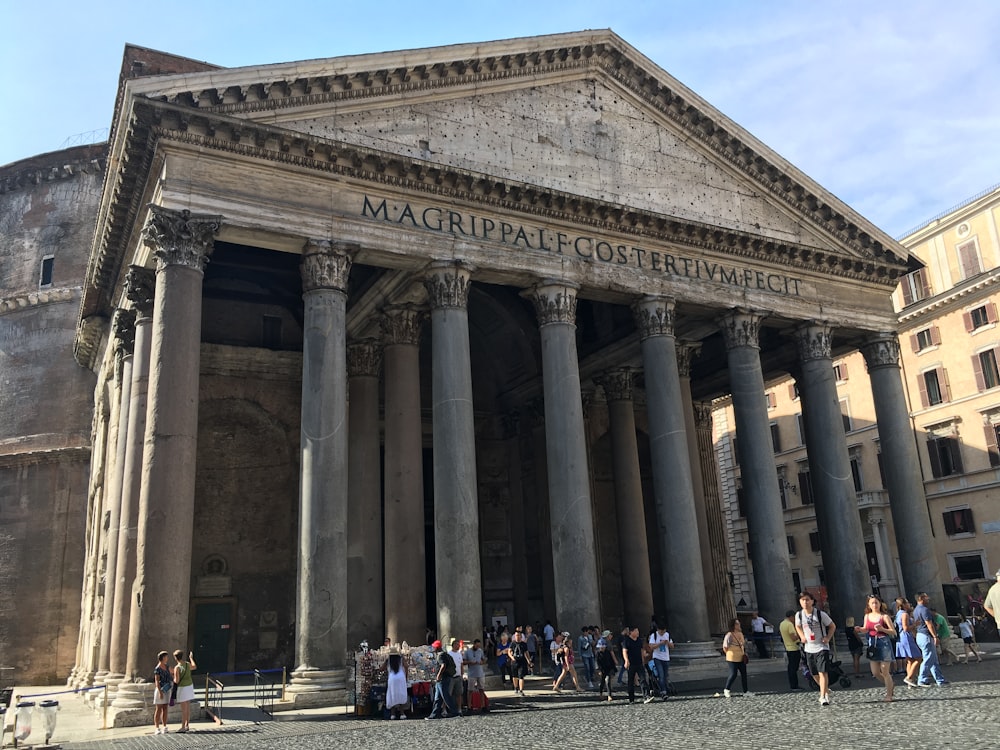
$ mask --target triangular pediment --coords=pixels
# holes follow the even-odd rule
[[[355,145],[374,152],[483,175],[659,215],[754,235],[778,243],[793,243],[859,262],[902,266],[908,256],[897,243],[615,35],[605,30],[226,70],[131,81],[132,95],[286,130],[308,143],[309,139]]]

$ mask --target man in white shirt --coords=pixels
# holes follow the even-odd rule
[[[551,649],[552,643],[555,639],[555,630],[550,621],[547,620],[543,628],[543,653],[551,653]]]
[[[752,638],[760,658],[768,658],[769,654],[767,650],[767,633],[766,629],[771,625],[759,613],[755,611],[750,621],[752,633]]]
[[[450,684],[451,694],[459,713],[462,714],[462,703],[464,687],[463,682],[463,654],[461,650],[461,643],[459,639],[451,639],[449,654],[455,663],[456,669],[455,675]]]
[[[664,701],[668,698],[670,649],[674,644],[663,623],[658,623],[656,631],[649,636],[649,643],[653,650],[653,661],[656,669],[661,695]]]
[[[830,706],[828,669],[830,658],[830,646],[836,626],[828,615],[815,607],[815,599],[811,593],[805,591],[800,594],[799,601],[802,608],[795,616],[795,626],[799,639],[803,643],[809,670],[820,689],[819,704],[825,706]]]

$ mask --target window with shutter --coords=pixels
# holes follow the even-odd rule
[[[770,423],[770,429],[773,449],[774,453],[781,453],[781,446],[779,428],[777,423]]]
[[[816,532],[810,532],[809,537],[810,547],[813,552],[820,552],[820,537],[818,531]]]
[[[936,368],[922,373],[920,391],[923,404],[925,407],[939,404],[947,400],[945,397],[946,389],[942,377],[944,372],[943,368]]]
[[[1000,386],[1000,371],[998,367],[995,348],[974,355],[972,359],[975,379],[979,392]]]
[[[951,435],[943,437],[933,437],[927,440],[928,451],[933,477],[938,478],[963,473],[963,467],[961,457],[959,440]]]
[[[975,531],[972,512],[970,508],[960,508],[958,509],[950,509],[943,512],[943,520],[946,533],[950,536],[969,534],[974,534]]]
[[[995,467],[1000,466],[1000,447],[998,447],[998,425],[992,423],[984,425],[985,438],[987,450],[989,458],[990,466]]]
[[[798,485],[802,500],[802,505],[812,505],[814,501],[809,468],[799,469],[798,476]]]
[[[974,239],[960,245],[956,248],[963,279],[968,279],[982,272],[982,267],[976,242]]]
[[[968,320],[966,323],[967,330],[972,331],[976,330],[985,326],[990,325],[990,316],[986,304],[978,307],[974,308],[963,314],[963,320],[965,320],[965,315],[968,315]]]

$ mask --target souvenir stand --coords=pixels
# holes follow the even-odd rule
[[[356,716],[384,717],[387,713],[385,702],[389,653],[393,649],[398,649],[407,678],[407,686],[412,710],[415,714],[430,713],[432,688],[437,669],[437,656],[430,646],[410,647],[405,641],[400,645],[392,648],[384,646],[378,649],[363,648],[354,653],[354,695]]]

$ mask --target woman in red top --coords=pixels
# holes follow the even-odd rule
[[[855,631],[859,636],[866,634],[871,671],[874,678],[882,680],[886,688],[885,702],[892,702],[894,685],[891,673],[891,666],[894,659],[892,638],[897,632],[885,604],[877,595],[870,595],[867,599],[863,625],[855,627]]]

